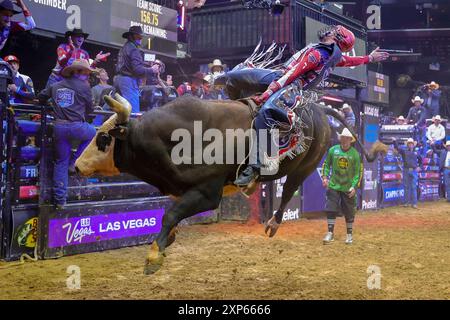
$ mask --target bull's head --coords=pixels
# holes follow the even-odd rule
[[[115,113],[99,128],[94,138],[76,161],[75,166],[78,172],[83,176],[89,176],[94,174],[98,174],[106,176],[111,176],[120,174],[114,162],[114,151],[115,139],[122,134],[124,129],[116,126],[129,122],[131,110],[131,106],[128,101],[116,93],[115,99],[109,96],[104,97],[105,101]]]

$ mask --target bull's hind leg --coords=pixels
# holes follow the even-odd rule
[[[193,188],[184,194],[168,213],[164,215],[161,232],[157,236],[156,240],[152,243],[150,252],[145,262],[144,274],[152,274],[159,270],[163,262],[165,256],[164,251],[170,241],[169,236],[171,232],[181,220],[202,212],[215,209],[219,206],[222,196],[223,187],[225,179],[217,179],[204,184],[203,184]]]

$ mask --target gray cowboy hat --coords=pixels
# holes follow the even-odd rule
[[[95,72],[95,69],[91,68],[91,67],[88,61],[84,59],[76,59],[71,65],[66,67],[62,70],[61,75],[64,77],[70,77],[73,71],[80,70],[87,70],[91,72],[91,73]]]
[[[128,32],[123,33],[122,37],[126,39],[131,35],[135,34],[142,35],[140,36],[144,35],[144,33],[141,26],[133,26],[131,27],[130,27]]]
[[[0,2],[0,9],[7,10],[13,12],[14,15],[17,14],[21,13],[22,11],[17,10],[13,2],[9,0],[4,0]]]
[[[84,30],[77,28],[75,28],[75,29],[67,31],[65,34],[66,37],[73,36],[73,35],[77,36],[80,35],[84,37],[86,40],[89,36],[89,34],[82,31]]]

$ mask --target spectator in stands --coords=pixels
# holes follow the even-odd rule
[[[356,118],[354,113],[350,105],[346,103],[342,106],[342,108],[341,109],[343,117],[345,118],[346,124],[352,128],[354,131],[356,127]]]
[[[441,123],[442,119],[441,119],[440,115],[436,115],[433,119],[433,124],[430,125],[427,130],[426,136],[428,140],[427,142],[434,152],[437,152],[437,150],[442,148],[444,140],[446,135],[444,126]]]
[[[445,188],[446,196],[447,201],[450,202],[450,140],[445,143],[446,149],[442,150],[440,156],[440,168],[443,173],[444,177]]]
[[[408,113],[408,115],[406,119],[408,124],[415,124],[420,128],[425,126],[426,124],[426,113],[425,109],[422,105],[425,101],[418,96],[416,96],[412,101],[413,105],[410,109]]]
[[[35,95],[33,83],[30,77],[19,73],[20,65],[19,59],[16,56],[10,55],[3,59],[10,64],[13,70],[14,74],[14,83],[9,85],[8,88],[10,95],[10,103],[32,103],[35,98]]]
[[[211,75],[213,79],[224,74],[224,71],[226,67],[226,65],[222,64],[221,60],[217,59],[214,59],[213,62],[208,65],[209,69],[209,75]],[[211,83],[212,85],[212,82]]]
[[[106,70],[102,68],[98,68],[97,70],[96,68],[95,77],[99,80],[98,84],[93,87],[92,90],[93,102],[94,106],[104,105],[103,98],[104,94],[108,91],[113,89],[113,85],[112,87],[108,82],[110,78]]]
[[[11,21],[12,16],[20,13],[20,11],[17,11],[15,7],[13,2],[9,0],[4,0],[0,2],[0,50],[3,49],[8,39],[10,34],[15,33],[22,31],[28,31],[34,29],[36,25],[30,11],[28,9],[22,0],[16,0],[17,5],[21,8],[23,13],[25,17],[25,22],[21,22]]]
[[[49,77],[46,88],[54,84],[59,81],[63,80],[63,77],[61,73],[64,68],[71,65],[74,61],[78,59],[85,60],[89,61],[90,59],[88,52],[81,48],[86,40],[90,35],[81,29],[74,28],[73,30],[65,32],[66,42],[58,46],[57,51],[57,60],[56,65]],[[101,50],[97,55],[94,61],[92,62],[91,67],[94,68],[101,62],[106,60],[110,53],[104,53]]]
[[[160,77],[165,71],[165,65],[161,60],[157,59],[151,64],[152,68],[154,66],[156,71],[155,73],[149,74],[147,75],[146,80],[146,85],[152,85],[156,86],[161,85],[160,81],[162,81]]]
[[[396,124],[399,125],[405,125],[407,122],[405,118],[402,115],[400,116],[396,119]]]
[[[192,95],[197,97],[201,99],[205,98],[206,92],[204,85],[208,82],[205,79],[205,75],[201,72],[199,71],[192,75],[192,86],[190,83],[186,82],[180,85],[177,89],[178,94],[179,96],[188,95]]]
[[[52,98],[54,105],[54,114],[55,118],[54,131],[54,135],[55,157],[53,179],[53,196],[56,207],[60,210],[64,208],[67,199],[68,171],[74,172],[74,163],[96,134],[95,128],[87,122],[89,116],[93,111],[92,96],[88,81],[89,75],[94,71],[87,60],[75,60],[71,65],[64,68],[61,74],[65,79],[43,90],[38,96],[41,103],[45,103],[48,99]],[[71,149],[73,141],[82,141],[73,157],[71,157]]]
[[[442,92],[439,90],[439,86],[440,85],[433,81],[429,84],[427,84],[420,88],[420,96],[424,99],[425,103],[424,107],[427,113],[427,119],[432,118],[440,113],[440,100]]]
[[[158,65],[154,65],[151,67],[146,66],[141,50],[138,48],[141,46],[144,33],[140,26],[133,26],[121,36],[127,40],[122,49],[120,50],[116,70],[117,75],[114,79],[114,86],[123,97],[128,100],[132,107],[132,112],[136,113],[140,111],[140,105],[139,78],[148,78],[160,71]]]
[[[399,146],[397,140],[393,137],[394,147],[402,156],[403,162],[403,174],[405,190],[405,194],[406,202],[405,206],[411,205],[413,208],[418,209],[417,205],[418,180],[418,174],[421,170],[422,159],[418,151],[416,150],[417,142],[410,138],[406,141],[406,146]]]
[[[323,166],[323,173],[322,177],[323,185],[327,189],[326,196],[326,208],[328,223],[328,232],[323,240],[323,244],[328,244],[334,241],[334,228],[337,214],[341,212],[345,215],[347,230],[346,244],[351,244],[353,241],[353,224],[355,216],[356,206],[356,189],[359,187],[362,175],[362,165],[361,158],[358,152],[352,145],[356,140],[348,129],[346,127],[339,136],[340,144],[334,146],[329,150]]]

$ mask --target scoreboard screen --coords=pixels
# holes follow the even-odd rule
[[[377,73],[369,70],[368,79],[368,101],[373,102],[380,103],[389,104],[389,77],[383,74]]]
[[[90,35],[89,39],[97,42],[110,44],[116,46],[122,46],[126,40],[121,37],[132,25],[140,25],[145,33],[145,37],[142,49],[172,57],[176,57],[177,43],[177,11],[143,0],[29,0],[25,2],[30,9],[36,22],[38,29],[59,33],[63,33],[74,28],[81,28]],[[21,14],[13,19],[22,20]]]

